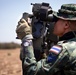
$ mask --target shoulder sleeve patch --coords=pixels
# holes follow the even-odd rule
[[[62,47],[58,45],[54,45],[49,51],[49,53],[53,53],[57,55],[61,52],[62,48]]]
[[[24,44],[25,48],[27,46],[29,46],[29,42],[25,42]]]
[[[28,40],[22,44],[24,45],[22,46],[26,46],[24,47],[32,45],[32,40]]]

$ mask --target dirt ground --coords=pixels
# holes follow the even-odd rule
[[[0,75],[22,75],[21,61],[20,61],[19,57],[20,49],[13,49],[15,50],[12,49],[10,50],[0,50]]]

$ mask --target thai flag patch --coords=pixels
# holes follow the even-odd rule
[[[51,54],[51,52],[58,55],[61,51],[62,49],[62,47],[55,45],[57,46],[53,46],[49,51]]]

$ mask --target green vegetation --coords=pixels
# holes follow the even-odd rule
[[[11,42],[9,43],[0,43],[0,49],[11,49],[20,48],[21,47],[20,44],[14,43],[15,42]]]

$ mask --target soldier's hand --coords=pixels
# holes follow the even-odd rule
[[[21,19],[20,20],[18,23],[16,30],[16,32],[18,39],[21,39],[22,40],[26,35],[31,34],[32,30],[31,32],[31,28],[26,21],[27,20]]]

